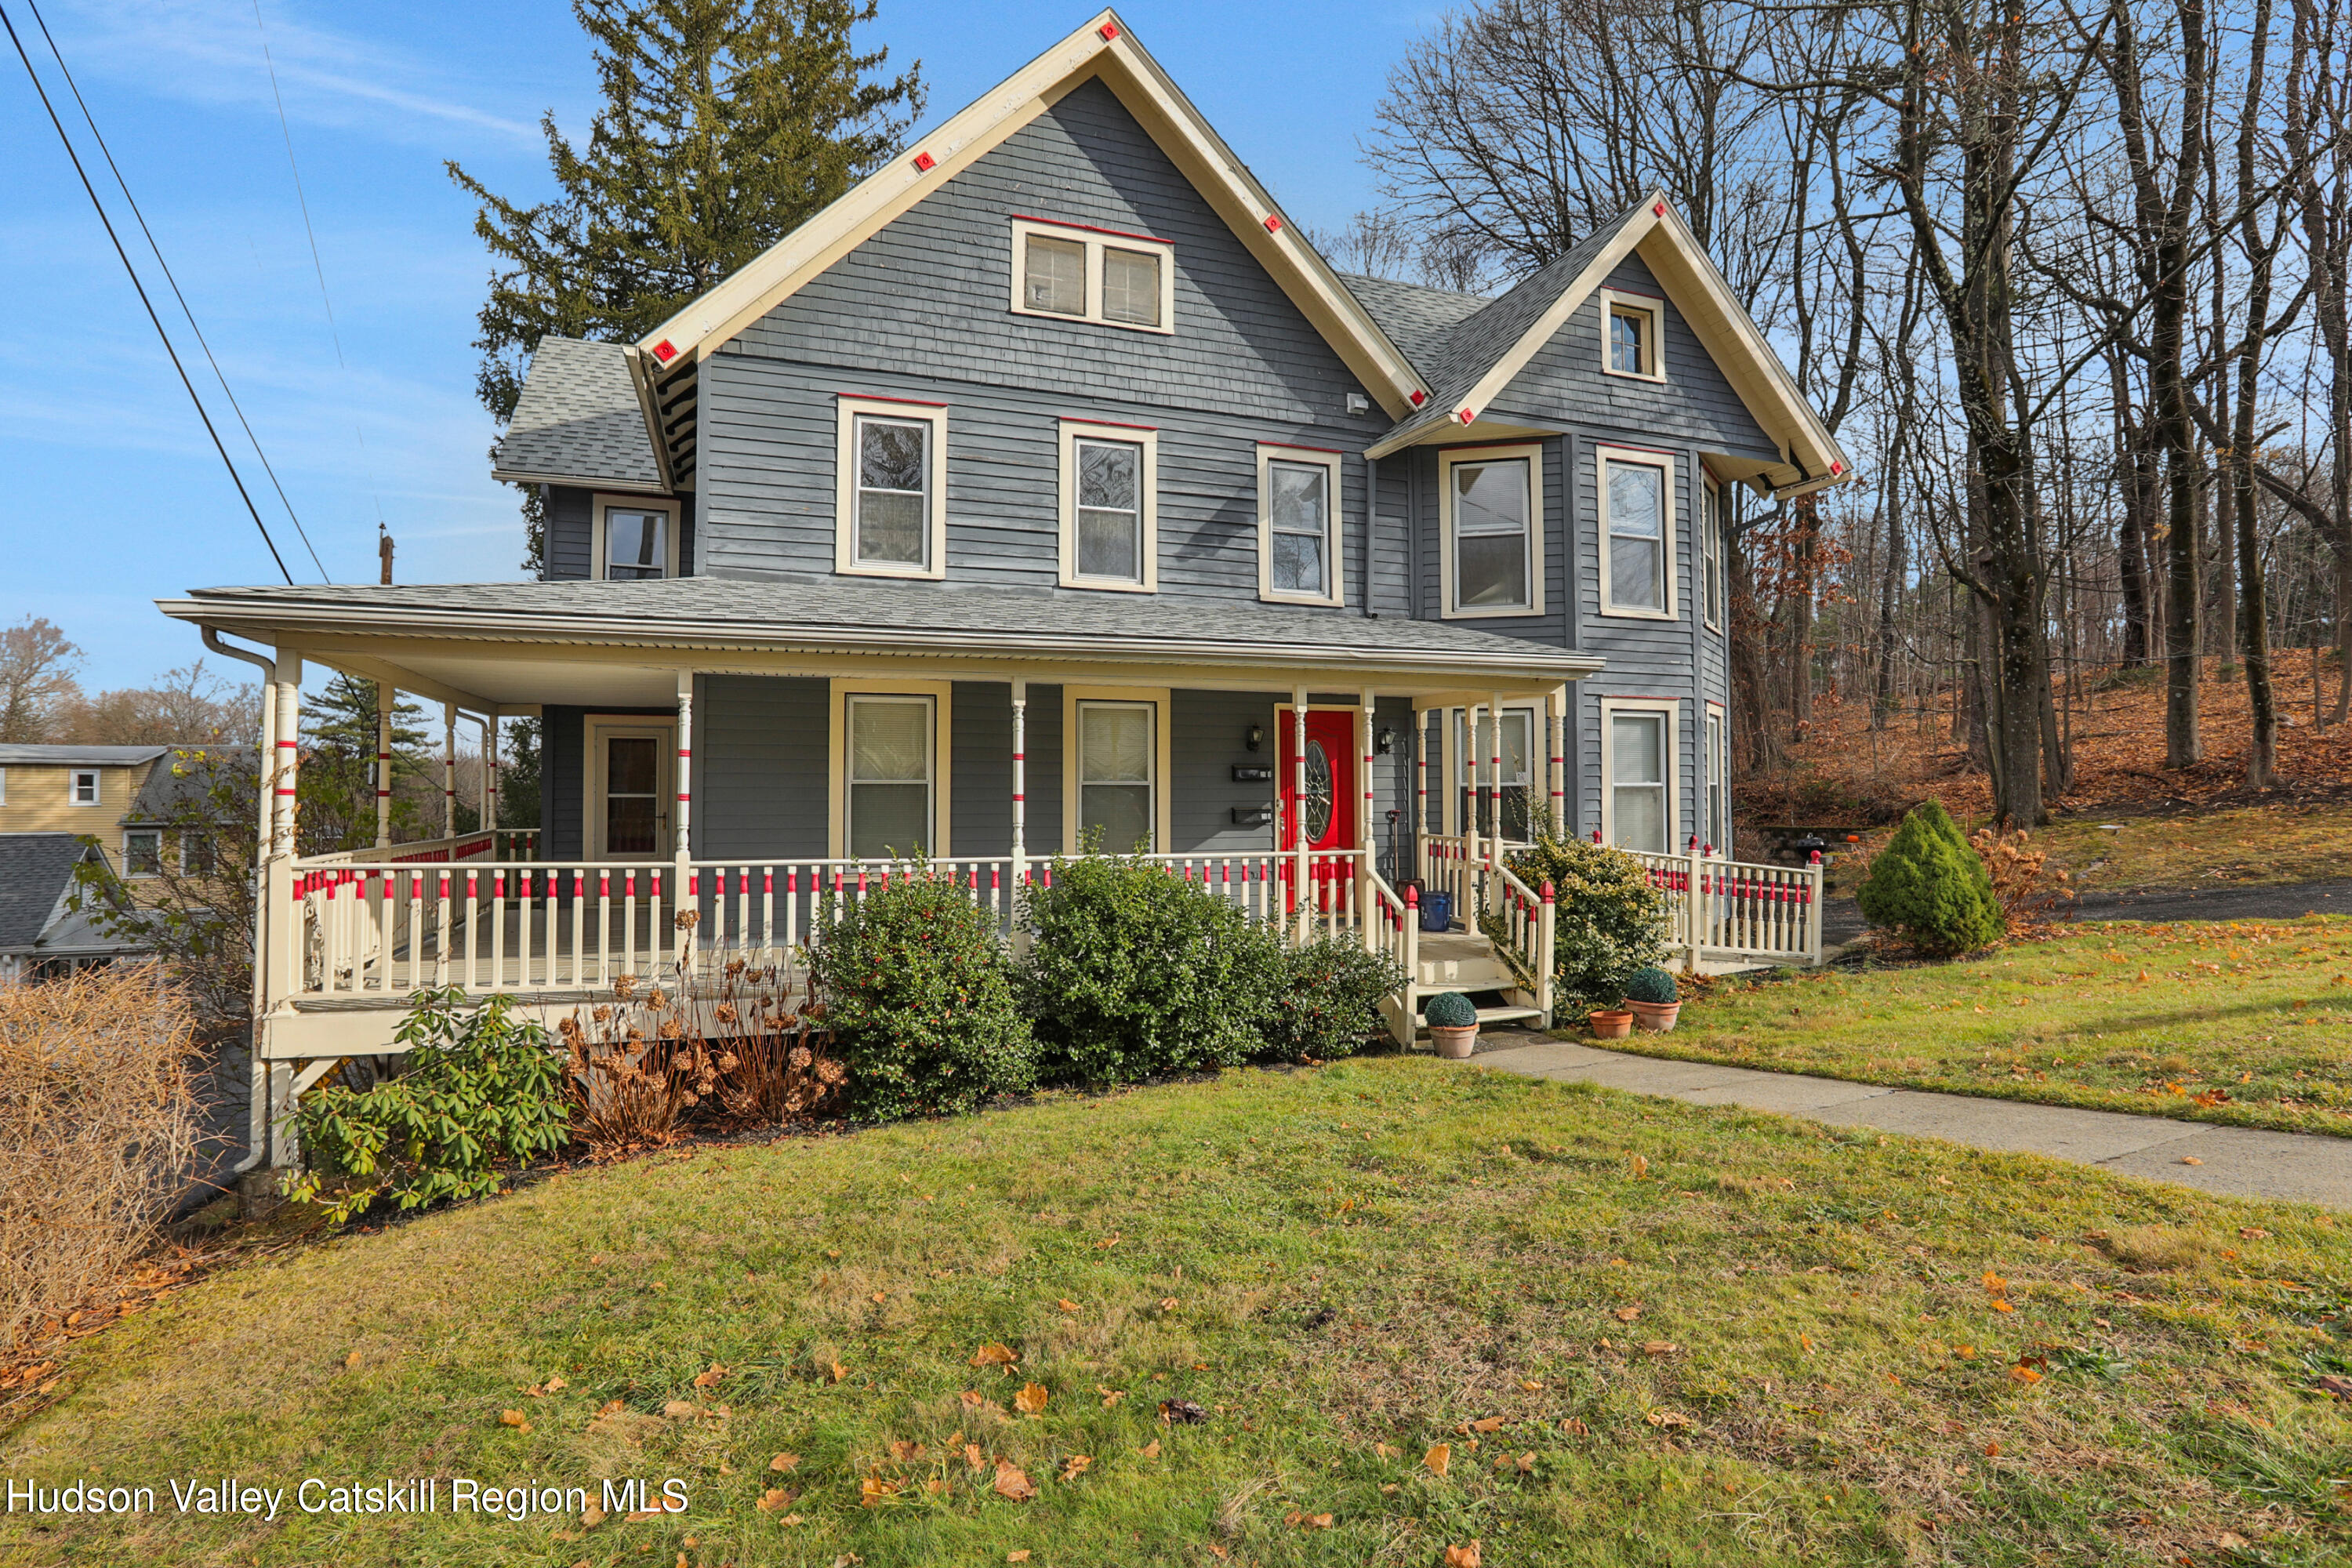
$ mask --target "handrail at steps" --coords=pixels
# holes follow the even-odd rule
[[[1369,951],[1387,953],[1398,963],[1404,976],[1402,990],[1383,1001],[1383,1012],[1392,1036],[1402,1048],[1410,1049],[1416,1033],[1418,981],[1419,910],[1417,890],[1409,888],[1402,897],[1369,866],[1365,872],[1373,918],[1365,923],[1365,942]]]
[[[1507,966],[1513,969],[1533,1005],[1543,1013],[1547,1027],[1551,1020],[1555,967],[1556,907],[1553,885],[1546,880],[1539,890],[1531,889],[1506,864],[1499,866],[1498,906],[1487,932]]]

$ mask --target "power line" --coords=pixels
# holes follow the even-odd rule
[[[184,366],[52,103],[7,13],[0,4],[0,27],[4,26],[69,159],[138,295],[234,484],[287,584],[292,585],[292,577]]]
[[[236,417],[304,545],[325,581],[331,582],[272,466],[225,376],[131,191],[58,47],[35,0],[26,1],[58,65],[142,231]]]

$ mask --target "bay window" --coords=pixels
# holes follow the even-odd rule
[[[1539,520],[1542,514],[1538,447],[1514,447],[1496,448],[1468,448],[1440,454],[1444,613],[1449,616],[1540,614],[1543,608]]]

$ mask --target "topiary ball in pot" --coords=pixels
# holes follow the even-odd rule
[[[1633,1013],[1636,1026],[1645,1031],[1661,1032],[1673,1030],[1679,1012],[1678,988],[1672,973],[1651,964],[1633,971],[1623,984],[1624,1006]]]
[[[1655,965],[1647,965],[1634,971],[1624,983],[1622,992],[1625,999],[1654,1005],[1672,1004],[1679,1000],[1677,984],[1672,973]]]
[[[1475,1007],[1467,997],[1458,993],[1444,993],[1430,998],[1423,1012],[1437,1054],[1451,1059],[1465,1059],[1473,1053],[1479,1026]]]

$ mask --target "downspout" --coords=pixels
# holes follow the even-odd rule
[[[261,963],[263,902],[267,891],[261,853],[269,837],[271,797],[266,787],[274,741],[276,662],[254,652],[224,643],[214,627],[201,626],[202,642],[209,651],[252,664],[265,674],[259,755],[265,788],[261,791],[260,821],[257,830],[254,898],[257,915],[248,1063],[248,1110],[247,1153],[228,1171],[230,1176],[242,1176],[257,1167],[267,1155],[267,1076],[258,1054],[262,973]]]

